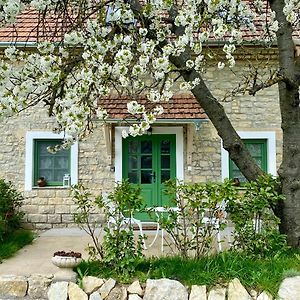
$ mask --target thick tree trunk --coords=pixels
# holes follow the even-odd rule
[[[285,199],[283,203],[281,219],[281,226],[280,228],[283,233],[287,234],[289,246],[290,245],[294,247],[299,247],[300,239],[300,133],[299,110],[298,106],[298,122],[294,122],[287,127],[283,125],[283,158],[279,173],[282,184],[282,189]]]
[[[300,235],[300,126],[299,75],[300,69],[299,62],[294,56],[294,45],[292,35],[292,27],[287,21],[283,13],[284,1],[280,0],[269,0],[272,10],[276,12],[276,18],[279,24],[279,29],[277,33],[277,39],[279,55],[279,63],[281,72],[285,80],[279,84],[279,93],[282,122],[283,140],[283,154],[282,163],[278,171],[282,184],[282,191],[286,198],[282,205],[281,218],[281,223],[280,228],[283,233],[287,234],[289,246],[299,247]]]

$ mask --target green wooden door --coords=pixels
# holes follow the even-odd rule
[[[147,207],[163,206],[168,204],[169,200],[167,196],[164,192],[165,187],[164,182],[169,179],[176,179],[176,135],[143,135],[145,136],[133,137],[128,137],[123,140],[123,179],[128,178],[131,183],[139,185],[141,188],[141,192]],[[147,219],[147,214],[137,216],[142,219]]]

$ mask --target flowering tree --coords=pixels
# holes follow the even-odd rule
[[[208,64],[214,63],[219,70],[235,67],[235,49],[244,45],[248,32],[262,45],[268,46],[276,44],[278,49],[278,69],[274,69],[269,76],[261,76],[259,72],[251,72],[233,93],[255,93],[278,83],[283,135],[283,158],[279,173],[286,200],[283,206],[275,210],[282,220],[281,230],[288,234],[289,243],[294,246],[299,245],[300,229],[300,111],[299,103],[300,57],[295,54],[294,36],[299,38],[300,4],[299,0],[184,0],[180,1],[166,0],[151,0],[145,1],[129,0],[1,0],[0,21],[3,26],[15,22],[16,15],[29,5],[39,12],[41,33],[37,38],[37,51],[32,52],[12,46],[5,50],[6,59],[0,63],[0,117],[6,117],[42,102],[46,105],[49,115],[56,117],[56,130],[65,132],[68,136],[63,146],[67,146],[91,130],[93,118],[105,121],[107,114],[98,104],[98,100],[114,92],[127,95],[132,101],[128,103],[128,113],[141,118],[130,127],[129,134],[134,136],[143,134],[163,111],[163,104],[173,96],[175,81],[181,80],[180,89],[192,92],[216,128],[225,148],[247,179],[255,180],[262,172],[250,155],[228,118],[219,100],[212,94],[203,78]],[[209,51],[205,45],[217,40],[222,46],[222,53]],[[56,21],[50,36],[43,24],[50,18]],[[142,93],[148,100],[148,105],[142,105],[138,100]]]

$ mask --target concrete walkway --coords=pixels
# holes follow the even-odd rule
[[[93,245],[92,240],[86,232],[77,228],[63,228],[59,229],[52,229],[39,233],[37,237],[32,244],[26,246],[17,252],[15,256],[3,261],[0,265],[0,275],[21,275],[28,276],[31,274],[53,274],[57,272],[58,268],[52,264],[51,259],[53,255],[56,251],[73,251],[82,253],[84,259],[88,259],[88,255],[85,250],[88,244]],[[174,251],[166,245],[167,242],[164,238],[164,253],[161,252],[161,232],[160,232],[153,246],[144,251],[145,257],[158,256],[174,254]],[[150,245],[155,235],[155,231],[144,231],[144,233],[147,237],[146,244]],[[230,236],[232,228],[228,228],[220,234],[222,239],[226,241],[226,237]],[[223,249],[226,248],[227,241],[222,243]],[[136,232],[136,237],[138,236],[138,232]],[[170,237],[168,240],[170,245]]]
[[[82,230],[75,228],[65,228],[61,229],[52,229],[39,233],[39,234],[32,244],[26,246],[17,252],[17,254],[13,257],[3,261],[0,265],[0,275],[23,275],[27,276],[31,274],[52,274],[58,271],[58,268],[51,263],[51,258],[56,251],[69,251],[82,252],[83,258],[88,259],[87,253],[85,250],[88,244],[92,244],[91,238]],[[151,248],[144,251],[146,256],[161,255],[161,237],[159,236]],[[149,236],[147,244],[151,243],[154,233],[152,232],[144,232]],[[165,254],[170,253],[170,249],[166,250]]]

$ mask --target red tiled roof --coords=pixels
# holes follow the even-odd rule
[[[57,21],[54,15],[47,14],[46,18],[42,18],[37,11],[31,8],[28,8],[21,13],[17,18],[16,23],[0,29],[0,42],[32,42],[44,40],[57,41],[62,40],[64,34],[68,29],[68,25],[73,20],[67,19],[63,16],[60,16],[58,22]],[[256,32],[251,32],[248,30],[243,30],[243,39],[246,41],[253,41],[256,39],[265,39],[262,35],[263,21],[258,18],[254,21]],[[300,33],[299,28],[293,32],[294,39],[300,39]],[[213,36],[210,41],[217,41]],[[70,13],[66,16],[70,19]],[[250,2],[249,0],[245,0],[246,2]],[[225,36],[225,39],[230,37]],[[44,22],[40,22],[41,19]]]
[[[200,106],[196,99],[192,96],[187,95],[181,96],[177,95],[179,96],[173,97],[169,102],[157,103],[162,105],[164,109],[164,113],[159,116],[158,120],[165,120],[176,119],[180,120],[201,119],[208,119],[204,111]],[[109,96],[111,97],[99,100],[99,105],[105,109],[106,109],[109,115],[109,120],[135,119],[133,118],[135,117],[127,112],[127,103],[132,100],[125,97]],[[156,106],[156,104],[151,103],[144,98],[140,98],[138,102],[145,105],[147,108],[151,106]]]
[[[18,15],[15,23],[8,26],[0,28],[0,42],[33,42],[46,40],[51,41],[62,39],[68,27],[67,26],[68,22],[61,18],[57,19],[53,14],[52,16],[48,14],[46,18],[44,18],[35,10],[31,8],[28,8]]]

